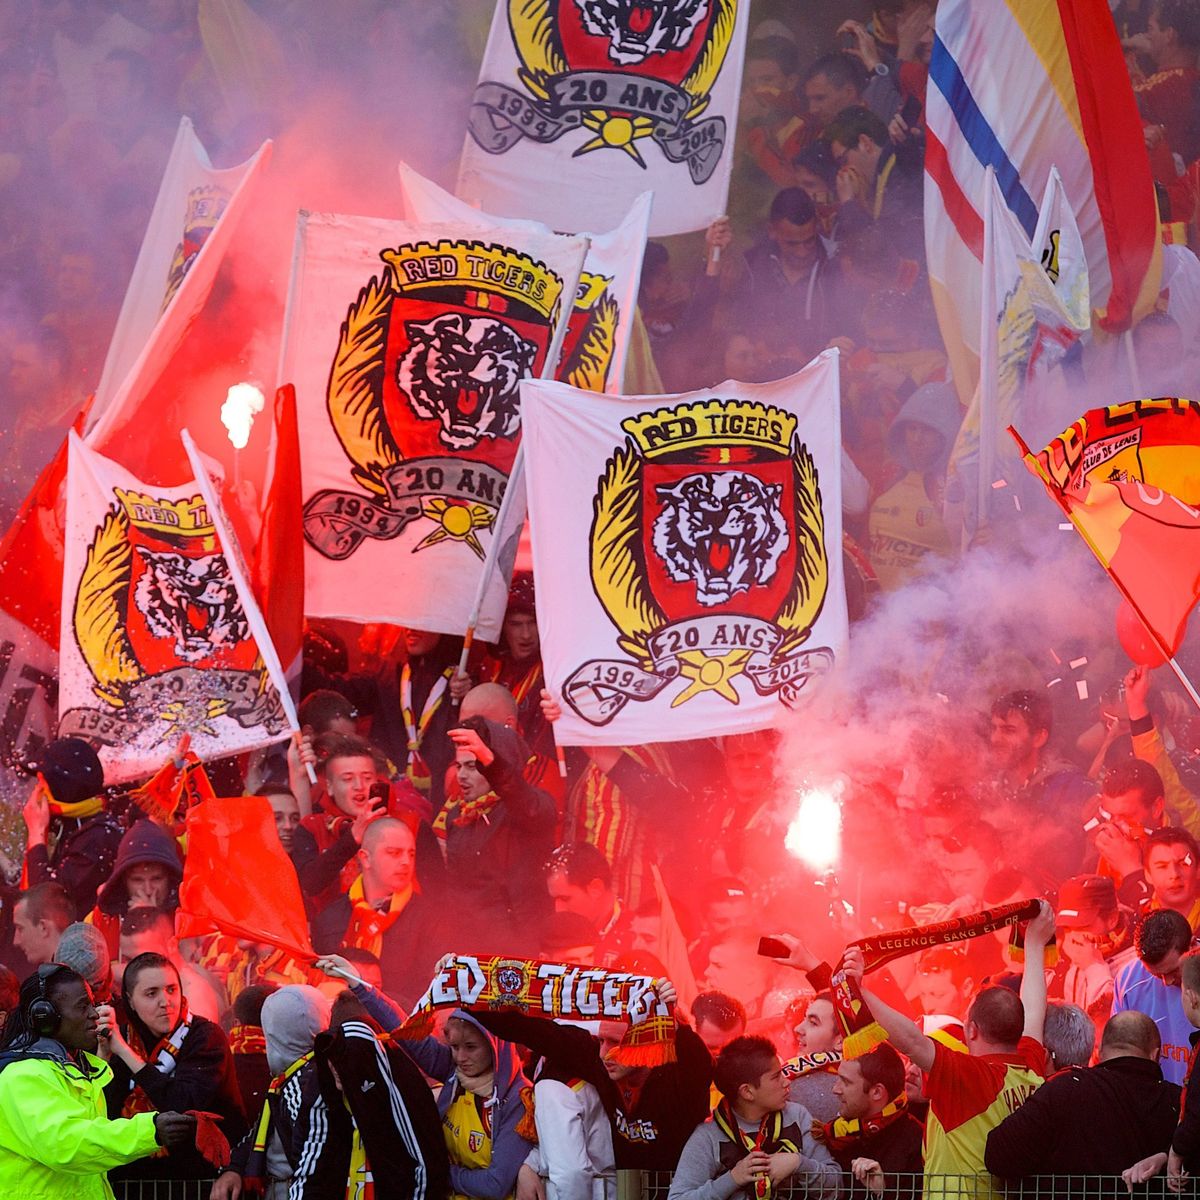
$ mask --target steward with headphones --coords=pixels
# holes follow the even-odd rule
[[[99,1018],[87,984],[72,968],[48,962],[21,985],[19,1007],[9,1013],[0,1032],[0,1195],[36,1200],[113,1200],[105,1172],[113,1168],[156,1153],[161,1148],[191,1145],[195,1134],[195,1119],[176,1112],[140,1114],[129,1119],[108,1120],[103,1089],[112,1075],[109,1066],[97,1056]]]

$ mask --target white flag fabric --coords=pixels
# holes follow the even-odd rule
[[[146,485],[71,434],[68,462],[67,519],[60,649],[59,736],[78,736],[96,744],[109,784],[147,777],[159,768],[182,734],[191,734],[191,749],[204,760],[263,747],[287,735],[289,725],[282,703],[283,679],[263,653],[266,632],[251,593],[240,585],[197,482],[169,488]]]
[[[89,444],[101,449],[130,404],[135,404],[157,379],[208,296],[232,234],[269,162],[272,143],[267,141],[250,160],[232,168],[215,170],[188,117],[181,122],[110,344],[85,435]]]
[[[1033,245],[1004,200],[994,173],[989,170],[985,176],[983,286],[980,332],[980,381],[959,433],[951,459],[951,473],[962,481],[961,492],[966,503],[965,532],[969,539],[977,525],[976,512],[986,513],[996,473],[1011,476],[1010,482],[1024,484],[1023,472],[1012,473],[1019,457],[1015,444],[1003,431],[1019,418],[1021,405],[1090,326],[1091,308],[1088,271],[1082,240],[1056,170],[1052,169],[1043,197]]]
[[[557,361],[566,327],[566,302],[574,295],[587,246],[586,238],[464,223],[410,223],[335,215],[301,214],[282,378],[296,385],[304,498],[306,614],[385,622],[447,634],[464,633],[520,436],[519,381]],[[476,626],[480,639],[497,639],[505,609],[494,588]]]
[[[830,350],[787,379],[764,384],[726,382],[711,389],[668,396],[601,396],[543,380],[521,384],[526,474],[542,654],[548,685],[564,702],[554,734],[561,744],[604,745],[671,741],[752,731],[773,725],[786,709],[799,706],[844,651],[848,633],[841,546],[840,432],[837,352]]]
[[[650,233],[660,237],[704,228],[726,210],[750,3],[746,0],[670,0],[651,4],[628,0],[498,0],[471,110],[457,187],[459,196],[489,212],[538,220],[555,229],[612,230],[624,217],[636,196],[650,189],[657,197]]]
[[[605,233],[585,232],[589,245],[555,378],[589,390],[619,392],[637,304],[643,258],[653,201],[652,192],[636,197],[627,215],[615,229]],[[406,218],[420,222],[456,221],[475,222],[549,233],[549,229],[539,223],[481,213],[403,163],[399,164]]]

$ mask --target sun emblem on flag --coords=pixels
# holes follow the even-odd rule
[[[245,729],[263,725],[271,734],[284,730],[286,721],[253,636],[226,558],[219,548],[206,503],[200,495],[177,500],[115,488],[113,502],[89,544],[71,611],[75,643],[93,678],[93,692],[102,708],[76,708],[63,715],[58,734],[81,736],[104,745],[117,745],[152,731],[154,744],[177,738],[184,730],[195,736],[218,736],[217,720],[228,717]]]
[[[727,141],[726,121],[720,116],[703,118],[732,41],[740,0],[507,0],[510,33],[521,65],[518,74],[521,90],[491,80],[478,84],[468,123],[470,135],[489,154],[503,154],[526,138],[545,145],[571,133],[576,139],[573,157],[615,150],[645,169],[647,148],[654,145],[671,163],[686,163],[693,182],[701,185],[714,173]]]

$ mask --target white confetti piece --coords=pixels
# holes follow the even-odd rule
[[[1076,683],[1076,689],[1079,700],[1086,701],[1089,697],[1088,685],[1086,680],[1078,680]]]
[[[994,490],[1002,489],[1008,486],[1007,481],[1003,479],[1000,479],[993,482],[991,486]]]
[[[1070,661],[1069,665],[1073,670],[1085,665],[1088,663],[1087,657],[1081,657]]]

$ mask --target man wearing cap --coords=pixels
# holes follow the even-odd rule
[[[82,738],[64,738],[48,743],[35,763],[29,763],[29,772],[40,777],[23,811],[27,832],[24,866],[29,886],[55,880],[63,885],[71,899],[77,919],[82,920],[95,904],[98,889],[112,871],[122,831],[115,818],[104,810],[102,766],[96,753]]]
[[[1056,925],[1061,933],[1062,957],[1050,986],[1051,997],[1079,1006],[1100,1026],[1111,1011],[1114,973],[1134,958],[1132,914],[1119,907],[1114,881],[1109,877],[1097,874],[1077,876],[1064,882],[1059,893]]]

